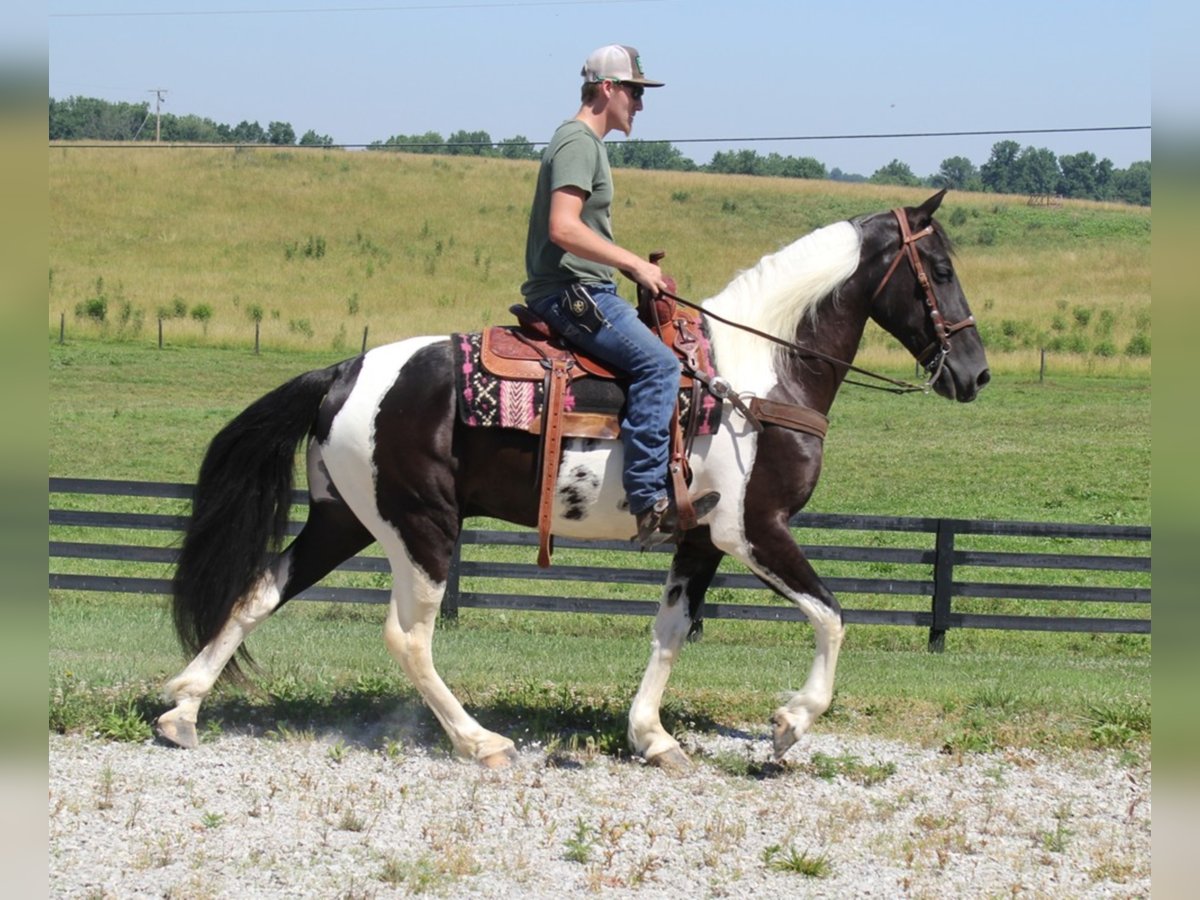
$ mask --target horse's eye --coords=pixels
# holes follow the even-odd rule
[[[934,278],[939,283],[945,283],[951,281],[954,275],[952,267],[946,263],[939,263],[934,266]]]

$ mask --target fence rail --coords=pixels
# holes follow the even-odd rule
[[[856,608],[845,602],[845,618],[849,623],[915,626],[929,629],[930,650],[942,650],[949,629],[968,628],[1150,634],[1151,527],[800,513],[791,521],[808,556],[835,594],[878,598],[921,597],[928,605],[921,609]],[[128,574],[122,569],[173,565],[177,552],[171,544],[188,521],[178,502],[191,497],[191,484],[49,478],[51,589],[149,594],[169,594],[170,578]],[[454,618],[464,608],[650,615],[658,608],[657,600],[560,595],[563,585],[658,586],[663,582],[670,551],[640,553],[627,542],[556,540],[560,560],[574,550],[636,552],[630,566],[561,563],[545,571],[532,563],[491,558],[510,548],[528,548],[531,561],[538,537],[532,531],[466,528],[454,556],[442,614]],[[783,603],[757,604],[748,592],[766,590],[757,578],[741,571],[721,571],[716,575],[703,611],[706,618],[803,621],[799,609]],[[385,604],[390,594],[383,588],[316,585],[297,599]],[[176,512],[116,511],[94,501],[80,504],[80,496],[129,497],[174,504]],[[362,554],[340,565],[338,572],[387,574],[386,559]],[[116,563],[117,574],[57,571],[56,559]],[[167,534],[166,543],[113,543],[119,533],[127,532]],[[861,544],[827,544],[820,540],[842,532],[868,536]],[[1105,604],[1105,615],[1078,615],[1079,604]],[[1030,542],[1056,549],[1071,544],[1071,552],[1030,551]],[[550,583],[558,588],[554,595],[538,594],[530,586]],[[1020,549],[1005,550],[986,545],[1018,540]],[[918,541],[918,546],[880,546],[895,540]],[[294,491],[293,503],[307,504],[307,492]],[[1013,606],[1040,603],[1033,614]],[[292,520],[288,533],[297,534],[303,523]],[[1044,615],[1046,603],[1053,604],[1054,615]],[[1113,609],[1130,609],[1130,614],[1112,615]],[[963,546],[981,540],[984,547]]]

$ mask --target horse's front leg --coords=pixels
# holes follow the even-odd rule
[[[791,694],[785,704],[776,709],[771,718],[775,758],[779,760],[831,704],[838,656],[844,636],[844,626],[840,605],[818,576],[796,543],[783,518],[763,519],[759,528],[747,527],[747,536],[751,537],[749,553],[743,560],[766,584],[802,611],[814,629],[815,653],[808,677],[800,690]]]
[[[703,598],[723,555],[708,540],[706,527],[688,533],[676,552],[664,589],[653,627],[652,651],[648,665],[630,710],[628,739],[632,749],[650,763],[670,768],[685,768],[689,762],[676,740],[663,728],[660,718],[661,700],[674,662],[699,615]]]

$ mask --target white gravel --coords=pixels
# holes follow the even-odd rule
[[[825,734],[809,736],[791,750],[785,768],[758,780],[714,764],[713,758],[767,760],[766,734],[689,736],[694,771],[682,776],[608,758],[551,758],[542,747],[525,747],[513,767],[496,773],[418,746],[379,750],[333,737],[284,739],[220,736],[190,752],[71,736],[49,737],[49,890],[52,897],[393,897],[419,893],[456,897],[554,897],[590,893],[611,897],[804,896],[839,897],[1149,897],[1151,832],[1150,766],[1100,752],[1049,755],[1027,751],[956,756],[893,742]],[[895,768],[883,781],[866,787],[842,775],[825,781],[809,765],[817,754]],[[826,861],[823,874],[801,874],[782,863],[803,857]]]

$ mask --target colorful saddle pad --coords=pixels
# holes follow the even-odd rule
[[[485,370],[480,361],[481,333],[455,333],[451,337],[455,366],[458,416],[467,426],[511,428],[535,433],[540,431],[544,391],[544,380],[508,380],[500,378]],[[588,437],[616,437],[616,420],[625,401],[624,381],[582,376],[571,381],[566,390],[564,432],[567,436]],[[695,434],[714,434],[720,423],[722,403],[702,386],[700,390]],[[689,389],[680,392],[680,426],[686,431],[693,413],[693,392]],[[599,427],[600,420],[612,419],[611,427]]]

